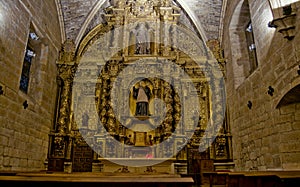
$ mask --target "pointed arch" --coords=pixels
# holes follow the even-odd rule
[[[289,90],[282,98],[278,104],[276,108],[279,108],[283,106],[295,103],[300,103],[300,96],[299,98],[300,92],[300,84],[298,84],[298,85]]]
[[[81,39],[82,39],[85,32],[89,24],[94,17],[95,15],[101,7],[107,0],[99,0],[95,5],[91,11],[90,12],[83,24],[75,40],[75,44],[76,48],[77,48],[79,44]]]
[[[231,48],[231,53],[232,58],[231,61],[231,65],[233,70],[234,80],[234,88],[238,88],[250,74],[250,59],[248,51],[247,40],[246,32],[245,32],[248,24],[251,23],[251,18],[248,0],[241,0],[236,6],[233,12],[230,23],[229,28],[229,33]]]
[[[61,6],[60,1],[61,0],[55,0],[55,2],[57,10],[59,23],[60,27],[61,35],[61,41],[62,39],[61,43],[64,43],[66,39],[66,36],[64,24],[64,20]]]
[[[192,21],[193,23],[196,27],[202,39],[206,42],[208,40],[203,28],[200,22],[200,21],[194,12],[195,11],[192,11],[185,1],[186,0],[177,0],[178,4],[184,9]]]

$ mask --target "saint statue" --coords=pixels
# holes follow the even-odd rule
[[[148,33],[148,31],[144,23],[140,23],[142,24],[139,24],[139,27],[137,31],[136,32],[136,54],[145,54],[149,53],[150,49],[148,45],[149,38]]]
[[[145,85],[145,84],[142,80],[137,88],[135,86],[133,89],[133,96],[135,100],[136,98],[136,108],[135,115],[138,116],[149,116],[149,100],[151,95],[151,91],[149,87]]]

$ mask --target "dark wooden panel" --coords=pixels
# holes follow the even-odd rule
[[[193,183],[192,178],[168,177],[143,177],[139,176],[135,177],[132,176],[127,178],[128,177],[120,176],[121,177],[113,176],[115,177],[103,176],[94,177],[88,176],[84,177],[84,176],[79,177],[77,176],[68,175],[63,177],[59,176],[55,177],[39,176],[0,176],[0,186],[28,187],[54,187],[52,186],[59,187],[92,187],[131,187],[135,186],[150,187],[192,187]]]
[[[231,172],[204,172],[203,175],[210,180],[206,182],[205,185],[212,187],[213,186],[221,185],[231,187],[299,187],[300,181],[300,172],[294,171],[285,171],[275,172],[277,171],[271,172],[258,171],[256,172],[243,172],[239,173]]]
[[[192,174],[190,175],[196,174],[200,174],[201,171],[200,171],[202,167],[203,172],[204,171],[211,171],[211,166],[212,167],[210,163],[214,164],[212,163],[214,162],[207,159],[208,157],[207,152],[199,152],[199,149],[197,148],[192,148],[188,149],[188,160],[187,158],[188,166],[188,174]],[[201,160],[208,160],[208,163],[207,161],[203,161],[201,166]],[[210,169],[208,169],[209,167]]]
[[[62,159],[49,159],[48,162],[48,171],[63,171],[64,169],[64,160]]]
[[[73,169],[72,167],[73,172],[91,172],[92,170],[93,152],[93,151],[89,146],[85,145],[86,146],[74,146],[73,153]]]

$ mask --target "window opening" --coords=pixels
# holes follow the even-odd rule
[[[250,22],[249,22],[246,27],[246,39],[248,48],[249,60],[250,66],[249,73],[252,73],[257,67],[258,66],[256,52],[256,48],[254,40],[253,31],[252,23]]]
[[[20,81],[20,90],[24,92],[24,93],[28,93],[29,84],[30,76],[30,72],[31,66],[36,56],[36,48],[34,44],[35,41],[39,40],[39,38],[32,28],[30,28],[29,37],[28,35],[28,40],[25,52],[23,63],[22,71]]]

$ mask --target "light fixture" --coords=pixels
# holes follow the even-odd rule
[[[276,28],[276,30],[282,34],[283,34],[284,38],[291,40],[293,39],[295,35],[296,19],[296,14],[297,8],[296,3],[300,3],[300,1],[298,0],[269,0],[269,3],[272,10],[273,16],[273,20],[267,25],[270,27]]]
[[[298,66],[299,68],[297,71],[298,75],[300,75],[300,65]]]
[[[272,8],[273,9],[274,9],[286,6],[286,5],[293,4],[297,2],[299,2],[299,0],[268,0]]]

